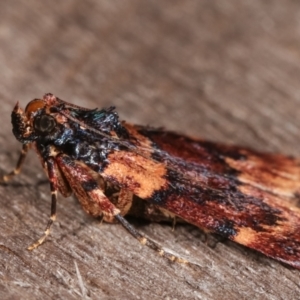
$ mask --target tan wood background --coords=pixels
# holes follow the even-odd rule
[[[281,152],[294,155],[299,154],[300,52],[300,2],[291,0],[224,1],[196,0],[149,1],[131,0],[114,1],[100,0],[74,1],[11,0],[0,2],[0,64],[1,68],[0,91],[1,102],[0,155],[0,170],[2,174],[14,166],[20,146],[11,133],[10,111],[17,100],[24,106],[30,100],[50,91],[65,100],[91,108],[116,105],[121,117],[131,122],[159,126],[213,140],[250,146],[260,150]],[[299,271],[288,268],[255,252],[228,241],[218,244],[213,250],[201,241],[201,231],[190,226],[178,226],[173,233],[169,225],[133,223],[142,231],[165,247],[196,262],[199,268],[170,263],[137,242],[118,225],[101,224],[85,214],[75,198],[58,199],[58,220],[53,227],[52,235],[45,244],[33,252],[27,252],[26,247],[40,236],[45,227],[50,210],[50,192],[37,156],[31,154],[21,175],[6,187],[0,186],[0,299],[257,299],[299,299],[300,291]],[[76,272],[75,263],[82,279]]]

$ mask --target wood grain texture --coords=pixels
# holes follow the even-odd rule
[[[155,125],[216,141],[245,145],[261,150],[298,155],[299,126],[300,30],[299,19],[300,3],[292,0],[283,1],[193,0],[143,1],[135,0],[113,1],[99,0],[77,1],[66,0],[56,5],[51,0],[41,1],[33,0],[19,1],[0,1],[0,60],[2,76],[0,82],[1,109],[0,148],[0,169],[2,174],[14,166],[20,146],[11,134],[10,113],[17,99],[23,107],[31,100],[49,91],[65,100],[91,108],[116,105],[122,119],[135,123]],[[298,299],[300,291],[299,272],[228,241],[218,244],[213,250],[201,241],[201,232],[194,227],[179,225],[173,233],[170,226],[157,224],[141,225],[135,222],[137,227],[165,247],[196,262],[200,266],[196,268],[170,263],[137,242],[118,225],[101,224],[85,214],[75,198],[60,198],[58,205],[58,220],[53,227],[52,235],[45,244],[33,252],[27,252],[26,247],[42,234],[50,211],[50,191],[41,167],[35,155],[30,155],[22,174],[6,187],[0,186],[1,223],[0,250],[0,299],[269,299]],[[75,262],[82,279],[76,271]]]

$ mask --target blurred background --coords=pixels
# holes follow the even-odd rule
[[[42,97],[48,91],[69,102],[92,108],[115,105],[122,119],[135,123],[166,128],[216,141],[245,145],[261,150],[298,155],[300,79],[300,2],[291,0],[226,1],[192,0],[141,1],[137,0],[109,1],[104,0],[66,1],[0,1],[0,95],[1,99],[0,166],[2,172],[12,167],[16,158],[19,145],[11,134],[10,113],[17,100],[24,108],[30,99]],[[121,289],[127,298],[179,299],[216,299],[227,294],[229,298],[279,299],[281,294],[290,299],[299,289],[298,274],[272,261],[262,265],[255,255],[230,243],[218,246],[216,250],[207,250],[206,246],[195,240],[188,229],[180,229],[172,233],[170,228],[152,224],[142,229],[159,240],[169,243],[168,247],[182,253],[187,249],[199,259],[205,254],[206,263],[200,262],[205,271],[193,270],[179,266],[171,266],[152,252],[140,247],[117,226],[100,227],[82,212],[76,201],[69,201],[59,207],[59,220],[50,242],[36,251],[37,257],[25,251],[25,247],[42,231],[49,213],[50,197],[47,185],[39,188],[33,186],[38,178],[44,178],[39,162],[32,155],[20,180],[30,186],[17,189],[0,187],[2,213],[3,243],[15,249],[30,261],[32,276],[28,283],[26,298],[39,297],[42,290],[48,298],[65,296],[76,299],[80,294],[72,256],[88,244],[90,253],[76,256],[89,292],[86,297],[106,299],[120,296]],[[0,297],[24,294],[22,285],[13,284],[15,274],[25,274],[26,267],[20,271],[16,266],[1,279],[4,292]],[[61,244],[65,257],[59,271],[63,276],[57,275],[57,264],[49,265],[47,272],[42,268],[45,257],[62,262],[62,256],[58,236],[62,240]],[[99,271],[95,264],[95,251],[103,251],[97,263],[103,270],[92,281],[89,276]],[[82,229],[81,237],[74,247],[74,236],[67,235],[78,228]],[[96,235],[106,242],[89,241],[91,233],[83,230],[97,230]],[[2,249],[3,263],[4,268],[12,256]],[[129,268],[125,252],[135,257],[134,262]],[[108,265],[113,261],[121,262],[119,268]],[[47,281],[40,281],[34,278],[41,276],[42,271]],[[103,266],[103,262],[112,252],[111,260]],[[182,243],[178,242],[183,236],[189,236]]]
[[[299,65],[300,25],[299,10],[300,4],[296,1],[287,1],[284,5],[279,1],[245,1],[231,0],[226,2],[198,1],[128,1],[64,1],[59,4],[48,1],[2,1],[0,5],[0,40],[1,44],[0,59],[2,78],[0,82],[1,100],[15,103],[17,99],[24,105],[32,98],[40,97],[48,91],[68,101],[91,107],[116,105],[124,118],[134,122],[141,122],[183,131],[193,134],[251,145],[255,139],[259,148],[279,151],[278,140],[289,143],[297,138],[297,112],[293,105],[299,101],[298,79],[300,74]],[[270,130],[274,136],[265,143],[265,130]],[[10,110],[1,112],[1,117],[5,119]],[[280,123],[285,117],[289,122]],[[287,152],[295,152],[289,147]]]

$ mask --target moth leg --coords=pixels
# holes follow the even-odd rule
[[[99,178],[99,174],[90,169],[87,165],[79,161],[73,160],[66,155],[61,154],[56,157],[56,162],[60,171],[68,183],[71,189],[78,199],[84,211],[90,215],[97,217],[102,216],[104,221],[108,221],[120,212],[104,193],[104,182]]]
[[[27,249],[31,251],[40,246],[45,240],[50,233],[50,230],[51,226],[56,219],[56,205],[57,201],[58,181],[57,170],[55,162],[53,158],[51,158],[47,160],[47,167],[48,175],[50,183],[51,197],[51,213],[45,230],[44,235],[40,238],[34,243],[27,248]]]
[[[119,221],[124,228],[134,237],[143,245],[145,245],[159,253],[160,256],[164,257],[173,262],[185,263],[189,263],[188,261],[184,259],[174,255],[162,249],[160,245],[154,241],[150,239],[148,239],[142,234],[137,231],[124,217],[119,214],[115,216],[115,219]]]
[[[118,213],[119,215],[120,211],[110,200],[109,200],[100,187],[95,187],[90,190],[86,190],[88,197],[85,201],[88,205],[84,204],[83,199],[80,199],[81,203],[82,204],[85,211],[90,214],[94,216],[101,216],[103,221],[112,223],[114,218]],[[87,183],[90,184],[91,182]]]
[[[175,230],[176,224],[177,219],[176,221],[176,217],[175,215],[172,221],[172,232],[176,231]]]
[[[227,240],[228,239],[224,237],[217,234],[215,234],[209,231],[206,231],[202,229],[203,233],[202,238],[201,236],[201,241],[207,245],[209,247],[213,249],[216,247],[219,242],[223,242]]]
[[[30,149],[30,144],[24,144],[21,151],[20,155],[15,168],[9,173],[3,176],[0,180],[0,182],[1,182],[5,183],[9,181],[16,175],[20,173],[21,169],[22,166],[25,160],[25,158],[29,149]]]
[[[210,233],[207,238],[206,241],[207,246],[213,249],[219,244],[217,243],[222,243],[226,241],[227,239],[227,238],[216,234]]]
[[[116,208],[120,210],[120,213],[122,216],[127,215],[132,205],[133,199],[133,193],[132,193],[125,189],[121,189],[120,191],[108,197],[111,202],[113,203]],[[107,222],[113,222],[116,220],[113,218],[110,219],[112,220],[104,220]]]

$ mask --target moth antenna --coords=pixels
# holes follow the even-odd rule
[[[57,103],[63,104],[67,107],[70,107],[75,108],[86,111],[94,110],[92,109],[86,108],[75,104],[69,103],[57,97],[50,93],[48,93],[44,95],[43,99],[46,100],[50,98],[51,99],[55,99],[55,101],[59,102]]]
[[[59,113],[60,113],[70,120],[78,124],[91,131],[109,139],[119,140],[117,137],[113,137],[102,132],[87,125],[83,122],[79,121],[75,118],[73,117],[69,114],[65,112],[60,110]]]

